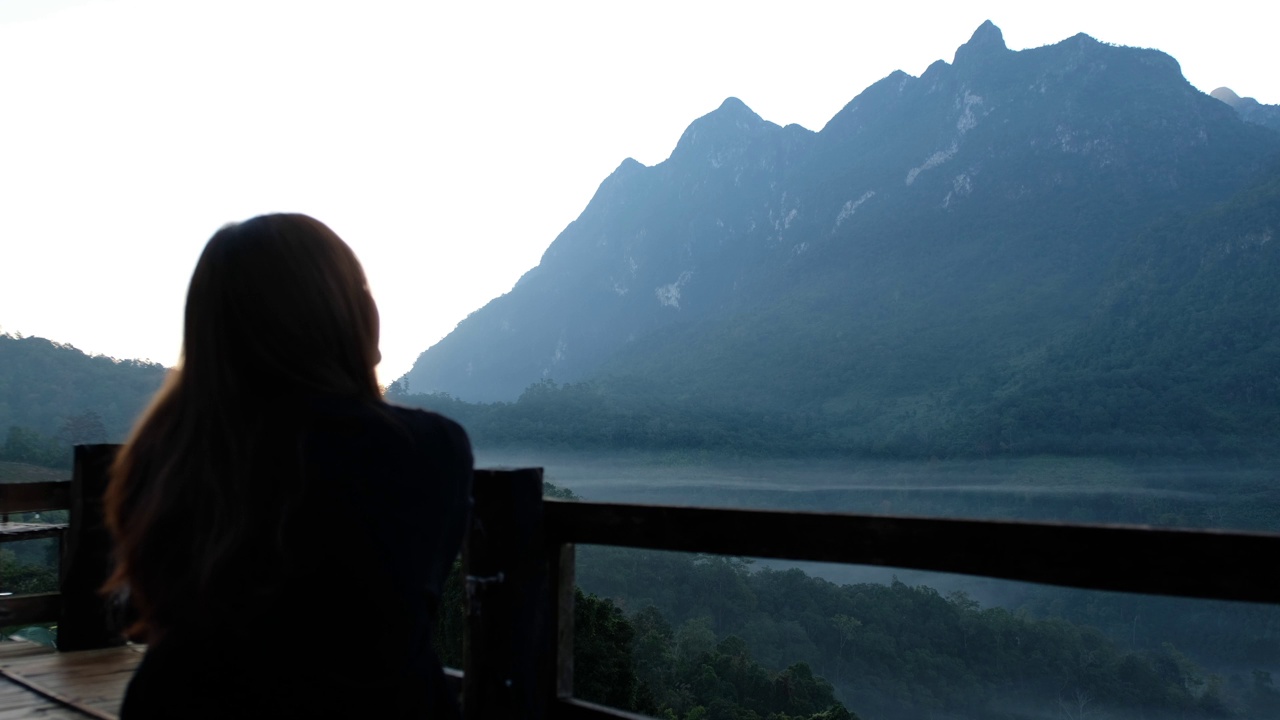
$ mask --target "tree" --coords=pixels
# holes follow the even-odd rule
[[[55,467],[67,467],[70,463],[70,455],[62,445],[32,429],[20,426],[10,426],[8,430],[3,448],[0,452],[0,457],[8,461]]]
[[[626,710],[635,710],[638,683],[633,656],[634,629],[621,610],[610,600],[584,594],[579,588],[575,592],[574,623],[574,695],[583,699]]]
[[[66,417],[58,434],[58,438],[71,445],[101,443],[106,441],[107,433],[101,417],[95,411],[90,409]]]

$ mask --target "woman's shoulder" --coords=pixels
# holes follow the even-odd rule
[[[471,446],[466,432],[460,424],[440,414],[422,409],[410,408],[379,401],[372,402],[330,397],[308,398],[304,404],[308,437],[322,445],[335,444],[340,447],[361,446],[385,454],[416,454],[421,453],[471,456]]]
[[[470,453],[470,442],[465,430],[459,423],[441,414],[423,409],[406,407],[389,403],[382,403],[380,410],[389,419],[412,434],[417,441],[427,440],[457,447],[465,447]]]

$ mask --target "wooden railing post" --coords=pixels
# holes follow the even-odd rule
[[[540,468],[513,470],[477,470],[474,478],[472,523],[463,550],[467,615],[464,649],[463,714],[466,720],[487,720],[491,718],[532,719],[544,717],[547,703],[542,691],[546,669],[539,667],[551,638],[545,622],[549,580],[547,563],[544,553],[542,511],[542,472]]]
[[[545,644],[541,666],[545,676],[541,702],[550,703],[571,698],[573,694],[574,664],[573,660],[575,596],[576,587],[575,566],[575,546],[571,544],[549,544],[547,550],[548,584],[546,590],[545,613],[539,622],[549,631],[550,641]]]
[[[119,614],[116,606],[99,592],[110,571],[112,541],[104,523],[102,498],[108,481],[109,469],[120,446],[100,444],[96,445],[77,445],[74,450],[74,468],[70,493],[68,530],[63,547],[60,578],[62,609],[58,629],[58,649],[63,650],[77,650],[107,647],[123,644],[124,640],[116,621]]]

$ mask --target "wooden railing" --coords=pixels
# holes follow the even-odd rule
[[[467,608],[463,668],[448,670],[468,718],[636,719],[640,716],[573,698],[574,546],[583,544],[871,565],[974,575],[1081,588],[1268,603],[1280,603],[1280,576],[1270,571],[1267,561],[1280,556],[1280,535],[1150,528],[629,505],[543,500],[541,469],[477,470],[473,487],[474,511],[463,552]],[[72,483],[20,488],[0,485],[0,512],[25,512],[61,496],[71,511],[61,575],[61,593],[52,604],[35,596],[0,599],[0,626],[32,617],[31,607],[43,608],[45,619],[59,619],[59,649],[103,646],[122,642],[112,612],[96,593],[108,569],[108,539],[101,525],[100,496],[115,446],[78,446]]]
[[[1280,575],[1269,571],[1267,559],[1280,557],[1280,535],[1141,527],[897,517],[613,504],[541,499],[541,470],[477,471],[473,528],[464,551],[469,575],[469,635],[463,679],[466,718],[529,717],[637,720],[637,715],[573,699],[573,557],[576,543],[728,555],[870,565],[964,574],[1080,588],[1212,599],[1280,603]]]
[[[104,526],[101,499],[106,486],[107,471],[118,449],[117,445],[81,445],[74,448],[74,466],[71,481],[0,484],[0,543],[51,537],[59,538],[59,592],[0,597],[0,627],[48,622],[58,624],[58,646],[64,650],[91,649],[123,644],[123,639],[115,626],[122,611],[113,608],[97,591],[105,580],[109,564],[110,538]],[[11,514],[68,510],[68,523],[45,525],[7,522]]]

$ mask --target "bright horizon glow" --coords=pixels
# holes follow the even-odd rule
[[[666,159],[686,125],[734,95],[767,120],[818,129],[867,86],[899,68],[917,77],[936,59],[948,60],[984,20],[993,20],[1014,50],[1055,43],[1082,31],[1108,43],[1157,48],[1177,58],[1190,82],[1205,93],[1223,85],[1267,104],[1280,104],[1272,47],[1280,12],[1253,2],[1219,2],[1200,15],[1099,1],[1051,7],[1019,2],[929,3],[870,8],[859,3],[795,2],[457,4],[299,0],[6,0],[0,8],[0,96],[6,100],[0,137],[0,331],[42,336],[98,355],[177,362],[186,284],[203,244],[220,225],[265,212],[296,211],[314,215],[335,229],[361,257],[382,315],[383,383],[404,375],[419,355],[470,313],[510,288],[586,205],[599,184],[627,156],[651,166]]]

